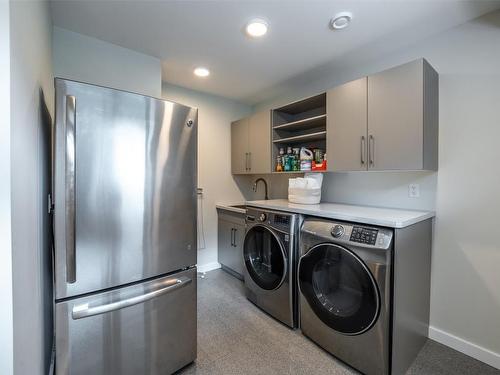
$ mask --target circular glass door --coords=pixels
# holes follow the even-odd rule
[[[333,244],[321,244],[313,247],[300,259],[299,268],[299,287],[309,305],[322,322],[338,332],[349,335],[354,335],[362,333],[369,329],[375,322],[379,311],[380,299],[377,286],[371,272],[357,256],[347,249]]]
[[[245,266],[252,280],[261,288],[267,290],[273,290],[278,288],[283,281],[286,273],[286,260],[284,251],[279,239],[271,230],[261,225],[256,225],[247,231],[244,242],[244,260]]]

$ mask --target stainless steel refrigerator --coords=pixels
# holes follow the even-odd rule
[[[197,240],[196,236],[197,130],[197,109],[132,93],[56,78],[56,119],[55,124],[53,193],[54,205],[56,374],[169,374],[192,362],[196,356],[196,280]]]

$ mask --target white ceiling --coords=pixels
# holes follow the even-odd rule
[[[368,51],[370,45],[387,42],[395,47],[422,39],[477,17],[500,7],[500,1],[416,0],[316,1],[312,0],[224,1],[118,1],[58,0],[52,2],[53,21],[55,25],[160,58],[162,62],[163,80],[178,85],[231,98],[253,104],[268,98],[266,94],[283,82],[305,74],[330,61],[341,61],[343,56],[354,51],[361,57],[364,47]],[[270,24],[268,35],[259,40],[251,40],[242,33],[246,22],[253,18],[265,18]],[[347,10],[354,14],[350,28],[340,31],[332,31],[329,27],[329,20],[335,13]],[[199,64],[211,69],[211,76],[202,80],[192,74],[193,68]]]

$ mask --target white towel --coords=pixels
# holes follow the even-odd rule
[[[289,188],[297,189],[295,188],[304,189],[321,189],[322,182],[323,176],[321,173],[306,173],[304,178],[289,178]]]
[[[322,185],[323,175],[322,173],[305,173],[304,178],[308,179],[308,188],[312,188],[321,189]]]

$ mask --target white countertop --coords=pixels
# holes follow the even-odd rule
[[[234,203],[220,203],[216,204],[216,208],[225,210],[237,213],[245,214],[246,212],[245,208],[233,207],[239,205],[244,205],[247,203],[243,202],[238,202]]]
[[[245,205],[250,206],[291,212],[320,217],[382,226],[394,228],[403,228],[421,221],[434,217],[435,213],[431,211],[422,211],[375,207],[351,205],[331,203],[323,203],[312,205],[294,204],[285,199],[277,199],[273,200],[267,200],[247,201]]]

